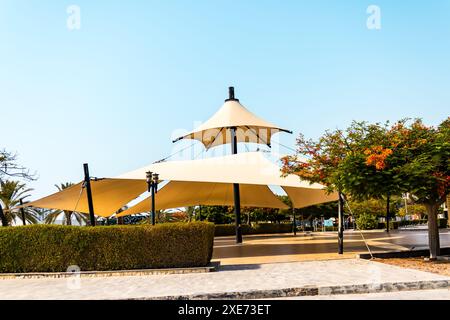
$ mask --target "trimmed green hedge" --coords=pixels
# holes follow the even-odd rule
[[[421,219],[419,220],[403,220],[399,222],[399,226],[401,227],[408,226],[412,226],[424,224],[427,224],[427,220],[425,219]]]
[[[280,224],[270,223],[266,223],[262,224],[257,224],[252,226],[246,225],[241,225],[242,234],[246,235],[259,234],[268,234],[285,233],[289,233],[293,232],[293,225],[285,223]],[[228,236],[235,235],[235,225],[228,224],[226,225],[215,225],[215,236]]]
[[[35,225],[15,227],[0,227],[0,272],[5,273],[36,272],[65,272],[70,265],[77,265],[83,271],[125,270],[138,269],[161,268],[192,267],[206,266],[210,261],[212,256],[214,235],[214,225],[210,223],[198,222],[191,223],[178,223],[162,224],[154,226],[108,226],[86,227],[43,225]]]

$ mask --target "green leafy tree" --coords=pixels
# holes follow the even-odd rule
[[[312,182],[318,182],[326,185],[329,190],[337,190],[344,193],[352,199],[360,201],[372,198],[390,197],[394,195],[400,196],[405,193],[410,194],[415,203],[424,205],[428,215],[430,258],[434,260],[439,253],[439,237],[437,219],[438,208],[443,204],[449,192],[450,178],[450,118],[437,127],[427,127],[419,120],[412,121],[402,120],[392,126],[387,123],[383,125],[379,124],[368,124],[364,122],[355,122],[345,131],[337,130],[333,132],[326,132],[318,141],[306,140],[301,135],[298,141],[298,151],[296,155],[284,158],[283,173],[296,173],[302,178]]]
[[[367,199],[369,200],[355,201],[349,201],[349,206],[356,219],[360,215],[364,214],[368,214],[376,217],[380,217],[384,215],[386,209],[386,205],[383,199]],[[394,217],[398,212],[398,208],[399,202],[398,198],[394,198],[390,203],[390,211]]]
[[[428,217],[428,226],[430,253],[430,258],[435,259],[440,253],[440,247],[438,223],[437,218],[439,208],[446,200],[446,198],[450,191],[450,117],[438,127],[426,127],[422,122],[418,120],[408,126],[401,124],[394,128],[392,134],[397,140],[397,149],[395,161],[397,161],[398,173],[411,197],[414,202],[420,204],[424,204]]]
[[[449,192],[450,178],[450,120],[446,119],[439,127],[427,127],[419,120],[412,121],[402,120],[390,127],[383,127],[380,134],[376,140],[370,140],[371,128],[365,126],[364,135],[356,152],[346,159],[342,169],[345,173],[343,181],[344,188],[356,198],[365,197],[369,194],[376,194],[377,189],[399,195],[407,192],[415,203],[424,205],[428,216],[428,223],[430,258],[435,259],[439,254],[440,246],[437,216],[439,208],[445,201],[446,196]]]
[[[426,213],[426,209],[424,205],[420,204],[408,204],[406,207],[406,205],[399,209],[399,216],[403,217],[407,215],[416,215],[420,217],[421,220]]]
[[[200,221],[201,220],[206,220],[210,222],[212,222],[216,224],[228,224],[233,222],[234,221],[233,216],[233,209],[232,207],[224,206],[202,206],[201,208],[201,212],[199,212]]]

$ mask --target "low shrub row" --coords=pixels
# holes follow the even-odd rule
[[[400,225],[399,221],[391,221],[390,220],[389,225],[390,230],[394,230],[398,229]],[[377,229],[386,229],[386,222],[379,222],[378,225]]]
[[[420,219],[418,220],[403,220],[399,222],[399,226],[402,227],[409,226],[413,226],[418,225],[427,224],[427,220],[425,219]]]
[[[36,225],[0,228],[0,273],[40,272],[65,272],[69,266],[76,265],[83,271],[122,270],[160,268],[193,267],[206,266],[210,261],[212,256],[214,235],[214,224],[195,221],[194,223],[178,223],[162,224],[154,226],[108,226],[86,227],[43,225]]]
[[[393,230],[400,228],[398,227],[413,226],[418,225],[427,224],[427,220],[426,219],[422,219],[420,220],[412,220],[406,221],[408,220],[400,221],[390,221],[390,229]],[[448,219],[438,219],[438,227],[441,228],[447,228],[448,223]],[[378,229],[386,229],[386,222],[381,222],[379,223],[378,224]]]
[[[257,234],[269,234],[284,233],[288,233],[293,232],[293,225],[285,223],[278,224],[274,223],[266,223],[262,224],[258,224],[250,226],[250,225],[241,225],[242,234],[246,235]],[[235,225],[228,224],[226,225],[215,225],[215,236],[230,236],[235,234]]]

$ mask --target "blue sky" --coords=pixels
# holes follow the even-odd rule
[[[223,103],[229,85],[234,85],[241,102],[256,114],[292,131],[296,134],[280,136],[281,142],[293,147],[296,135],[301,132],[310,137],[317,137],[327,129],[343,128],[353,120],[381,121],[420,116],[427,124],[437,124],[450,114],[450,1],[276,1],[259,0],[225,1],[45,1],[0,0],[0,147],[19,153],[20,162],[38,173],[39,180],[30,184],[35,188],[34,198],[53,192],[55,183],[82,180],[82,163],[89,162],[93,176],[108,177],[148,164],[174,152],[173,136],[209,118]],[[368,5],[378,5],[381,10],[381,30],[369,30],[366,26]],[[81,30],[69,30],[66,25],[68,5],[78,5],[81,10]]]

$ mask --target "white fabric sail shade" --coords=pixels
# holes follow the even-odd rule
[[[143,193],[147,187],[146,181],[136,180],[114,179],[91,180],[91,187],[93,199],[94,211],[95,215],[104,217],[108,217],[112,215],[122,207]],[[86,190],[83,186],[83,181],[68,188],[38,200],[23,205],[27,207],[32,207],[73,211],[85,213],[89,213]]]
[[[165,209],[198,205],[233,205],[232,183],[237,183],[241,184],[241,205],[249,207],[285,208],[285,204],[280,201],[271,191],[268,186],[281,186],[290,198],[295,208],[300,208],[326,202],[335,201],[339,198],[336,193],[328,194],[320,184],[311,184],[301,180],[296,175],[281,176],[280,168],[263,156],[262,152],[250,152],[234,155],[197,160],[181,161],[172,161],[152,164],[119,176],[113,179],[103,179],[91,182],[95,215],[108,217],[116,213],[119,209],[128,204],[146,191],[147,185],[145,180],[147,171],[157,172],[160,176],[160,180],[169,181],[156,195],[156,209]],[[26,206],[75,211],[89,213],[86,192],[81,182],[67,189],[36,201],[30,202]],[[149,211],[150,200],[145,199],[133,207],[125,211],[120,215],[126,215]]]
[[[305,181],[301,181],[298,176],[290,175],[282,178],[280,168],[263,156],[262,152],[248,152],[228,156],[186,161],[172,161],[152,164],[116,177],[118,179],[142,179],[147,171],[157,172],[161,180],[172,181],[156,195],[156,207],[160,203],[159,209],[172,208],[183,206],[204,204],[209,205],[233,205],[232,194],[232,183],[239,183],[241,187],[241,206],[247,206],[277,208],[285,208],[284,204],[276,198],[267,186],[281,186],[290,198],[295,209],[326,202],[335,201],[339,198],[336,193],[328,194],[320,184],[311,184]],[[125,210],[122,215],[132,214],[149,210],[150,201],[147,199],[138,204],[138,208]],[[213,188],[218,188],[209,199],[208,196]],[[247,201],[250,197],[246,193],[254,193],[253,199]]]
[[[258,117],[248,110],[236,99],[232,99],[226,101],[220,109],[207,121],[201,125],[195,130],[173,141],[175,142],[184,139],[194,139],[202,142],[206,149],[224,144],[231,143],[231,132],[230,128],[236,128],[237,142],[255,143],[269,145],[272,137],[276,133],[283,131],[284,132],[293,133],[290,131],[279,127]]]
[[[232,184],[226,183],[197,182],[183,181],[171,181],[158,192],[155,198],[155,209],[159,210],[189,206],[206,205],[225,205],[234,206],[233,189]],[[240,202],[242,207],[257,207],[287,209],[290,208],[273,194],[269,187],[261,185],[254,185],[240,184]],[[118,217],[151,211],[149,196],[136,205],[124,211],[117,215]]]

